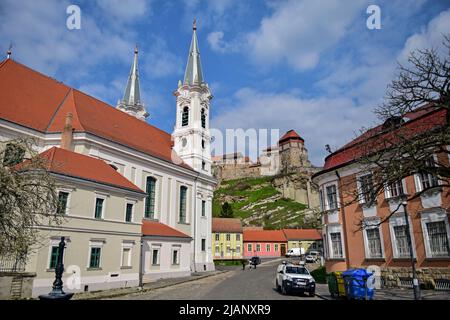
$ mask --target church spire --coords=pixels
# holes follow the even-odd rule
[[[134,51],[134,57],[123,98],[118,104],[117,108],[122,111],[134,116],[137,118],[145,121],[149,114],[146,111],[144,106],[141,101],[140,94],[139,74],[138,69],[138,49],[137,44]]]
[[[194,19],[193,24],[193,33],[189,53],[188,57],[188,61],[185,72],[184,80],[184,84],[195,85],[199,85],[204,82],[200,58],[200,54],[198,46],[198,42],[196,32],[197,28],[196,23],[196,19]]]
[[[140,87],[139,83],[138,64],[138,49],[136,44],[134,52],[134,58],[130,72],[125,92],[123,97],[123,101],[128,104],[132,105],[140,103]]]

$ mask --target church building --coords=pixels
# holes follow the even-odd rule
[[[54,277],[55,243],[62,235],[67,238],[64,266],[79,266],[81,285],[69,292],[96,290],[135,285],[143,281],[214,270],[211,247],[212,201],[216,180],[211,173],[210,135],[209,124],[211,92],[202,72],[196,26],[194,21],[192,38],[184,77],[174,92],[176,108],[173,133],[168,133],[152,125],[148,112],[141,98],[138,63],[138,48],[135,49],[131,70],[123,96],[115,107],[29,68],[9,57],[0,63],[0,147],[6,149],[8,142],[20,137],[35,138],[37,152],[44,155],[57,154],[68,168],[78,167],[66,174],[56,172],[60,195],[67,207],[63,213],[68,222],[56,227],[42,229],[46,236],[38,245],[37,253],[23,269],[28,272],[37,274],[33,287],[33,296],[50,291]],[[89,159],[95,159],[94,165],[103,170],[96,172],[89,168],[70,163],[71,159],[92,163]],[[102,163],[113,170],[113,177],[108,171]],[[65,272],[63,280],[70,276]]]

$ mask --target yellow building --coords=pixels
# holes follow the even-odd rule
[[[282,229],[288,241],[288,249],[299,248],[303,248],[304,252],[313,251],[317,251],[322,252],[322,237],[319,231],[315,229]]]
[[[214,260],[219,260],[242,259],[243,255],[243,231],[240,219],[230,218],[212,218],[212,252]]]

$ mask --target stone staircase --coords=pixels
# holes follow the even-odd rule
[[[22,291],[23,277],[21,276],[14,276],[12,280],[10,294],[12,299],[20,299],[22,296]]]

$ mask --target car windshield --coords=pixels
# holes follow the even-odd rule
[[[307,275],[309,274],[306,268],[301,267],[297,267],[290,266],[286,267],[286,273],[294,274],[298,274]]]

